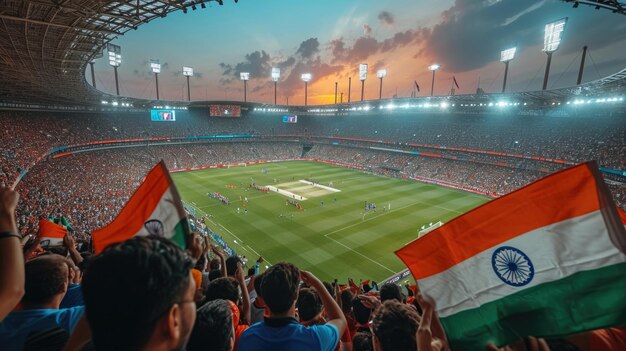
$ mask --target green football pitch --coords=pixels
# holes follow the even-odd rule
[[[420,182],[385,177],[337,166],[313,162],[293,161],[174,173],[173,178],[185,203],[195,208],[198,215],[206,215],[211,219],[207,223],[211,229],[222,237],[239,255],[247,257],[253,263],[261,254],[269,265],[286,260],[303,269],[311,271],[321,279],[331,281],[336,278],[343,282],[348,278],[382,280],[406,268],[393,252],[416,238],[421,226],[440,221],[446,222],[487,201],[486,197]],[[271,186],[281,190],[265,193],[248,187],[253,182],[260,186]],[[231,200],[229,206],[206,195],[217,191]],[[286,202],[302,195],[305,200],[296,200],[304,207],[303,212]],[[366,202],[376,204],[376,210],[365,211]],[[312,180],[318,184],[308,184],[302,180]]]

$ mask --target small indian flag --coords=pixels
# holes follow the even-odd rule
[[[118,243],[136,236],[155,235],[171,239],[182,247],[186,247],[186,239],[189,232],[188,221],[177,190],[163,161],[161,161],[149,172],[144,181],[132,196],[113,222],[103,228],[97,230],[92,233],[92,241],[95,252],[99,253],[107,246],[113,243]]]
[[[626,232],[595,163],[590,162],[558,172],[505,196],[477,208],[425,236],[414,241],[396,252],[411,271],[422,292],[434,299],[437,311],[453,350],[484,350],[488,342],[501,346],[515,341],[525,336],[556,337],[626,323]]]
[[[39,220],[39,234],[41,238],[40,246],[46,247],[63,246],[63,237],[66,235],[67,231],[66,227],[55,223],[49,220],[43,218]]]

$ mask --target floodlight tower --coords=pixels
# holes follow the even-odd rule
[[[351,101],[351,77],[349,77],[348,92],[348,103],[352,102]]]
[[[568,18],[566,17],[556,21],[546,24],[545,28],[544,39],[544,44],[543,51],[548,55],[542,90],[546,90],[547,88],[549,74],[551,63],[552,55],[558,48],[561,41],[563,32]]]
[[[507,79],[508,75],[509,63],[514,58],[516,51],[516,47],[514,47],[501,51],[501,60],[499,60],[505,64],[504,82],[503,80],[502,94],[503,92],[504,94],[506,87]]]
[[[121,53],[121,47],[117,45],[111,44],[107,44],[107,48],[109,60],[109,64],[114,68],[116,91],[117,96],[119,96],[119,91],[118,72],[118,68],[121,64],[122,60]]]
[[[241,79],[244,83],[244,102],[247,102],[247,82],[250,78],[250,73],[248,72],[241,72],[240,75],[240,81]]]
[[[382,100],[382,92],[383,80],[386,76],[387,75],[387,71],[386,69],[382,69],[377,71],[377,76],[380,80],[379,101],[381,98]]]
[[[277,83],[280,78],[280,68],[272,68],[271,75],[272,80],[274,83],[274,104],[277,105]]]
[[[186,78],[187,82],[188,97],[188,101],[190,101],[190,76],[191,78],[194,74],[193,68],[184,66],[182,67],[183,73],[183,74]]]
[[[431,93],[431,97],[434,96],[434,90],[435,76],[435,72],[441,68],[442,67],[438,64],[433,64],[428,67],[428,68],[431,72],[432,70],[432,76]]]
[[[337,104],[338,87],[338,82],[335,82],[335,95],[334,93],[335,104]]]
[[[304,81],[305,85],[305,106],[307,106],[308,100],[308,82],[311,81],[312,77],[313,76],[309,73],[306,73],[301,75],[301,79]]]
[[[156,99],[159,100],[159,90],[158,79],[158,75],[161,71],[161,66],[159,62],[159,60],[151,60],[151,62],[150,66],[155,76],[156,92]]]
[[[366,64],[360,64],[359,67],[359,80],[360,78],[362,84],[361,97],[361,101],[364,101],[364,87],[365,81],[367,78],[368,65]]]

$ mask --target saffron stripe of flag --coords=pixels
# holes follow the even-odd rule
[[[182,247],[186,247],[186,240],[189,233],[189,228],[185,212],[177,190],[163,161],[161,161],[152,169],[113,222],[106,226],[93,232],[92,241],[96,253],[100,252],[108,245],[126,240],[138,235],[152,235],[163,236],[176,242]]]
[[[61,246],[63,243],[63,237],[67,234],[67,229],[63,226],[57,224],[46,219],[39,219],[39,234],[41,238],[41,245],[45,247],[50,246]]]
[[[522,336],[558,336],[622,324],[626,321],[626,254],[626,232],[595,163],[587,163],[561,171],[475,209],[425,236],[409,244],[396,252],[411,271],[422,291],[435,299],[436,307],[453,349],[470,350],[483,350],[487,342],[502,345],[510,343]]]

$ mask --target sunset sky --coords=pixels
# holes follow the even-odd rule
[[[597,79],[626,67],[626,23],[623,16],[585,6],[573,9],[571,5],[558,0],[318,0],[314,1],[282,0],[224,0],[224,7],[210,1],[205,9],[190,10],[185,15],[181,10],[142,26],[113,41],[122,47],[123,62],[119,69],[121,95],[156,99],[154,79],[149,67],[149,59],[159,59],[163,66],[159,79],[161,99],[174,100],[186,99],[186,82],[181,72],[182,65],[194,67],[196,74],[191,81],[192,100],[243,100],[243,84],[239,79],[239,72],[250,72],[252,78],[248,83],[248,101],[274,103],[274,90],[270,77],[271,67],[281,67],[282,75],[278,88],[278,103],[304,104],[304,83],[300,80],[301,73],[312,73],[313,78],[309,85],[309,104],[333,103],[335,81],[347,101],[348,77],[352,77],[352,101],[360,100],[359,63],[368,63],[369,71],[365,87],[365,99],[378,99],[379,87],[376,71],[384,67],[389,72],[383,83],[383,97],[410,96],[414,80],[421,86],[421,96],[430,94],[431,74],[426,67],[435,62],[443,66],[436,74],[435,95],[449,94],[454,75],[460,86],[456,94],[474,93],[478,84],[487,92],[501,91],[504,66],[499,60],[501,50],[514,46],[518,48],[516,58],[511,62],[507,91],[540,90],[547,57],[542,51],[544,24],[565,17],[569,17],[561,46],[553,57],[549,89],[574,85],[583,45],[589,46],[584,82]],[[98,89],[115,94],[113,70],[108,64],[105,51],[103,58],[96,61],[96,81]],[[91,75],[87,69],[86,80],[91,83]]]

